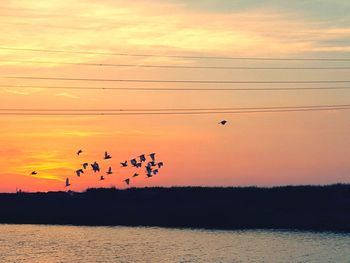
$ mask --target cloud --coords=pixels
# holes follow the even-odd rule
[[[59,93],[55,94],[55,96],[66,97],[66,98],[75,99],[79,99],[80,97],[76,95],[70,93],[64,92],[63,93]]]
[[[62,182],[64,181],[61,175],[67,174],[71,174],[74,169],[74,165],[70,161],[66,160],[65,156],[57,151],[30,151],[16,150],[16,156],[10,159],[7,163],[2,172],[2,173],[13,174],[21,175],[38,179],[51,180]],[[39,173],[36,175],[31,175],[31,171],[36,171]]]
[[[16,138],[20,137],[29,138],[56,138],[56,139],[60,138],[91,137],[95,138],[101,136],[109,136],[124,135],[131,136],[138,135],[136,136],[145,135],[155,135],[160,136],[165,134],[159,130],[155,131],[149,131],[147,132],[143,130],[132,129],[132,130],[128,129],[118,130],[114,129],[109,131],[107,130],[85,130],[87,129],[82,130],[78,129],[75,130],[67,128],[65,129],[53,129],[45,132],[41,131],[16,132],[15,134],[8,134],[7,136],[11,137],[11,136]]]
[[[24,96],[28,96],[33,94],[41,90],[41,89],[32,88],[28,89],[24,89],[4,88],[3,91],[7,93],[12,94]]]
[[[103,131],[97,131],[77,130],[71,130],[67,129],[63,130],[58,130],[52,129],[54,130],[46,131],[47,132],[39,131],[23,132],[19,132],[13,135],[13,136],[18,137],[31,137],[35,138],[39,137],[44,138],[52,137],[56,138],[77,137],[93,137],[100,136],[108,134],[107,133]]]
[[[68,4],[55,2],[50,4],[42,0],[37,0],[34,6],[19,5],[14,7],[35,8],[39,14],[47,14],[47,16],[35,16],[30,13],[24,18],[16,18],[16,22],[26,22],[25,31],[26,43],[19,42],[16,38],[0,37],[3,46],[49,49],[53,47],[60,49],[91,50],[104,52],[123,51],[123,53],[140,53],[146,51],[152,53],[185,53],[251,56],[264,56],[293,55],[308,52],[318,51],[317,46],[324,41],[342,38],[348,34],[350,27],[345,25],[342,26],[333,20],[331,24],[318,17],[308,16],[306,12],[301,9],[301,5],[282,5],[272,0],[262,7],[255,1],[250,1],[248,5],[241,2],[232,5],[230,0],[221,3],[210,1],[201,2],[201,6],[214,5],[229,12],[213,12],[209,9],[191,9],[181,1],[139,1],[126,3],[121,1],[75,1]],[[87,62],[101,59],[101,55],[65,54],[48,54],[51,62]],[[1,57],[24,58],[26,54],[1,50]],[[334,44],[332,52],[348,52],[348,47]],[[9,25],[6,29],[10,32],[16,32],[22,27]],[[69,10],[79,10],[79,15],[63,16]],[[70,98],[78,97],[67,93],[60,93],[56,95]],[[40,53],[35,54],[29,53],[27,58],[35,59]],[[128,62],[128,58],[114,57],[120,62]],[[46,31],[36,25],[48,25]],[[51,25],[59,25],[63,28],[49,27]],[[92,30],[82,30],[78,27],[85,27]]]
[[[30,175],[30,176],[38,179],[51,180],[62,182],[65,180],[57,176],[50,174],[40,174],[35,176],[34,175]]]
[[[13,90],[15,89],[9,90],[10,89],[6,89],[4,90],[8,93],[19,95],[31,95],[32,93],[27,91]]]

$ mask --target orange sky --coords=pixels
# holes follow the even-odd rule
[[[324,1],[314,0],[315,7],[291,5],[282,6],[268,0],[266,5],[248,4],[238,0],[236,6],[230,6],[231,1],[203,1],[203,5],[189,4],[184,1],[95,1],[89,0],[65,1],[4,1],[0,4],[1,39],[0,52],[0,108],[182,108],[247,107],[349,104],[350,92],[346,90],[322,91],[201,91],[142,91],[45,89],[41,88],[14,88],[13,85],[52,86],[74,86],[183,88],[200,86],[187,84],[98,83],[77,81],[27,80],[2,78],[8,76],[128,79],[163,79],[260,81],[273,80],[349,80],[349,70],[297,70],[291,71],[245,70],[166,69],[130,67],[101,67],[53,64],[24,63],[23,61],[47,61],[54,62],[213,66],[270,66],[274,67],[337,66],[350,66],[345,62],[332,62],[320,65],[315,62],[264,62],[152,57],[126,57],[120,56],[35,52],[6,50],[1,47],[87,51],[167,55],[273,57],[350,57],[350,23],[341,12],[348,4],[344,1],[336,1],[326,18],[323,11],[328,9]],[[159,158],[166,164],[159,175],[147,180],[142,176],[132,182],[131,186],[214,185],[218,186],[307,184],[323,184],[349,181],[350,125],[349,111],[183,116],[74,116],[76,117],[0,116],[0,159],[2,166],[0,191],[14,191],[17,187],[27,191],[63,190],[65,177],[71,178],[73,190],[82,190],[88,187],[111,186],[124,187],[122,180],[132,175],[135,170],[119,168],[119,162],[132,158],[142,153],[157,152]],[[90,172],[78,179],[73,173],[85,161],[91,162],[100,160],[104,171],[111,164],[117,173],[103,182]],[[101,161],[105,149],[114,157],[111,161]],[[222,119],[227,119],[230,123],[223,128],[216,124]],[[78,158],[75,153],[81,147],[85,153]],[[36,176],[29,176],[34,169],[40,173]],[[251,83],[242,87],[260,87]],[[204,87],[223,87],[216,84]]]

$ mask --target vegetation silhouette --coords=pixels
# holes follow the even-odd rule
[[[289,186],[268,188],[248,187],[178,187],[164,188],[160,187],[146,188],[131,188],[124,190],[119,190],[115,188],[89,189],[84,192],[63,192],[0,194],[0,223],[19,224],[62,224],[99,226],[103,225],[110,226],[118,225],[133,226],[148,226],[219,229],[285,229],[323,231],[339,231],[350,232],[350,185],[338,184],[326,186]]]

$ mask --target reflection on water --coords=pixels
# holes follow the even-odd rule
[[[344,234],[299,232],[265,231],[219,231],[129,227],[87,227],[65,226],[19,225],[0,225],[0,262],[33,262],[37,263],[58,262],[153,262],[270,262],[313,262],[317,263],[324,262],[350,263],[350,234]]]

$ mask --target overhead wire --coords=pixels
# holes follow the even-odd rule
[[[167,87],[163,88],[141,87],[102,87],[80,86],[57,86],[35,85],[4,85],[0,84],[0,88],[11,89],[9,88],[28,89],[57,89],[80,90],[110,90],[133,91],[162,91],[160,92],[169,91],[296,91],[301,90],[299,91],[306,90],[345,90],[350,89],[350,86],[345,86],[323,87],[288,87],[266,88],[220,88],[222,87],[216,88],[175,88]]]
[[[148,54],[122,53],[123,52],[108,52],[90,51],[68,50],[48,49],[26,48],[17,48],[0,46],[0,50],[24,51],[33,52],[61,53],[74,54],[81,54],[102,55],[117,56],[140,57],[158,57],[173,58],[196,59],[206,59],[229,60],[242,60],[265,61],[330,61],[349,62],[350,58],[322,58],[300,57],[296,58],[280,57],[248,57],[216,56],[208,56],[182,55]]]
[[[86,113],[48,113],[32,112],[28,113],[12,112],[0,112],[0,115],[7,115],[12,116],[10,115],[21,116],[107,116],[130,115],[196,115],[219,114],[234,114],[257,113],[272,113],[295,112],[306,112],[317,111],[350,110],[350,107],[345,107],[343,108],[333,108],[297,109],[273,110],[263,110],[241,111],[231,111],[215,112],[217,111],[211,112],[158,112],[136,113],[106,113],[102,112]]]
[[[125,67],[148,68],[157,68],[180,69],[205,69],[228,70],[349,70],[350,66],[346,67],[333,67],[335,66],[329,67],[263,67],[241,66],[202,66],[180,65],[164,65],[130,64],[126,64],[104,63],[98,63],[76,62],[61,62],[49,61],[27,60],[1,60],[2,63],[19,63],[40,64],[63,65],[86,66],[111,67]]]
[[[47,80],[70,81],[79,81],[102,82],[119,82],[142,83],[178,83],[201,84],[310,84],[333,83],[350,83],[350,80],[307,80],[297,81],[293,80],[275,81],[248,81],[226,80],[179,80],[171,79],[173,80],[150,79],[117,79],[95,78],[78,78],[56,77],[43,77],[21,76],[0,76],[0,78],[7,79],[16,79],[39,80]]]
[[[144,115],[196,115],[219,114],[234,114],[257,113],[277,113],[300,112],[346,110],[350,110],[350,105],[346,104],[344,105],[326,105],[296,106],[268,107],[234,108],[216,108],[194,109],[123,109],[111,110],[95,109],[91,110],[77,109],[8,109],[0,109],[0,115],[31,116],[103,116]]]
[[[149,111],[208,111],[216,111],[239,110],[250,110],[283,109],[293,109],[316,108],[323,108],[346,107],[350,107],[350,104],[330,104],[326,105],[310,105],[288,106],[275,106],[253,107],[224,107],[202,108],[138,108],[140,109],[133,108],[129,109],[117,108],[87,108],[89,109],[84,108],[80,109],[72,108],[60,108],[56,109],[44,108],[0,108],[0,111],[44,111],[42,112],[49,111],[76,111],[74,112],[87,111],[91,112],[94,111],[104,111],[108,112],[115,111],[125,112],[136,111],[140,112]]]

